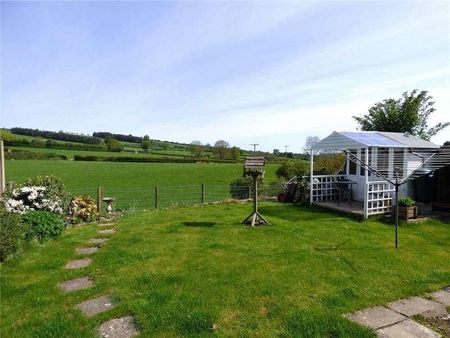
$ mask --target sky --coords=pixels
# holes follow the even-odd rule
[[[333,131],[353,131],[358,127],[352,116],[364,114],[373,104],[386,98],[398,98],[404,91],[427,90],[434,97],[436,110],[429,123],[450,121],[450,2],[385,1],[263,2],[207,2],[59,1],[37,2],[1,1],[1,78],[0,125],[5,128],[22,127],[85,133],[104,131],[142,136],[146,134],[155,139],[185,142],[196,140],[212,144],[220,138],[244,149],[250,149],[249,143],[259,143],[258,149],[268,151],[276,149],[301,152],[307,136],[325,137]],[[439,144],[450,139],[450,127],[431,140]]]

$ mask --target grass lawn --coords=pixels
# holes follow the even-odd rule
[[[330,212],[273,203],[262,203],[261,211],[273,225],[251,229],[240,224],[250,211],[251,205],[226,204],[133,213],[117,221],[117,233],[94,257],[94,264],[82,270],[63,270],[64,264],[75,256],[74,251],[96,235],[95,224],[68,229],[59,239],[31,247],[20,259],[5,262],[2,267],[2,329],[4,337],[94,337],[96,325],[115,317],[131,313],[144,337],[210,336],[209,327],[214,323],[218,326],[213,335],[240,337],[373,337],[371,332],[341,318],[342,313],[441,288],[450,282],[450,224],[434,220],[418,224],[403,224],[400,229],[400,250],[393,249],[393,227],[376,221],[358,222]],[[85,318],[74,307],[77,303],[100,295],[111,295],[118,305],[112,310],[89,319]],[[55,283],[87,275],[94,277],[96,283],[93,288],[64,295]],[[334,247],[346,241],[339,249]]]
[[[160,207],[170,206],[174,203],[190,204],[199,202],[201,198],[201,183],[206,183],[206,201],[222,200],[230,197],[229,190],[229,183],[235,179],[242,176],[242,164],[206,163],[134,163],[57,161],[45,160],[8,160],[6,164],[6,181],[22,182],[29,177],[39,175],[54,175],[62,179],[69,191],[74,194],[90,194],[95,196],[97,186],[105,187],[105,194],[116,197],[118,208],[128,208],[149,209],[154,207],[154,188],[157,184],[160,188]],[[266,176],[265,180],[268,184],[276,179],[275,172],[279,165],[275,164],[268,164],[266,168]]]

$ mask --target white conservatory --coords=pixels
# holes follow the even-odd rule
[[[412,184],[409,184],[412,179],[424,173],[427,163],[431,164],[433,157],[439,150],[439,146],[433,143],[408,134],[389,132],[334,132],[319,142],[311,149],[310,188],[310,203],[341,210],[361,215],[366,218],[371,215],[381,214],[391,212],[395,190],[393,181],[402,183],[398,195],[408,195],[412,197]],[[339,153],[345,156],[344,164],[341,170],[333,175],[314,175],[314,158],[328,153]]]

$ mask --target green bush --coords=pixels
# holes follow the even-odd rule
[[[283,178],[287,180],[289,180],[295,176],[300,177],[307,174],[309,171],[309,163],[305,161],[301,160],[285,160],[276,171],[276,175]]]
[[[237,199],[245,199],[249,198],[249,193],[251,185],[251,181],[252,182],[250,178],[246,177],[247,178],[238,178],[230,183],[230,193],[232,198]]]
[[[22,246],[25,235],[24,227],[18,214],[7,212],[4,208],[0,208],[0,262],[4,261],[7,258],[19,250]]]
[[[22,219],[26,226],[26,239],[31,239],[35,237],[40,240],[55,237],[61,234],[65,227],[63,219],[61,216],[45,211],[32,211],[24,214]]]
[[[400,196],[398,200],[398,205],[404,207],[410,207],[415,205],[415,201],[411,198],[407,196]]]
[[[30,178],[21,186],[36,186],[45,187],[45,195],[46,199],[50,200],[59,201],[63,210],[66,211],[70,202],[71,198],[70,194],[66,192],[65,187],[61,179],[55,176],[35,176],[37,177]]]

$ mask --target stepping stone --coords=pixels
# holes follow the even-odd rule
[[[101,336],[105,338],[127,338],[134,337],[139,334],[139,333],[134,324],[133,317],[129,316],[113,319],[100,325],[98,330]]]
[[[107,311],[115,306],[112,302],[109,297],[105,296],[101,296],[101,297],[83,302],[76,306],[88,317],[91,317],[99,313]]]
[[[430,294],[430,295],[434,300],[443,304],[446,306],[450,306],[450,292],[444,291],[446,290],[439,290],[437,291]]]
[[[88,277],[80,277],[82,278],[78,278],[65,282],[59,283],[58,285],[63,291],[68,292],[74,291],[91,287],[93,285],[93,281],[92,278]]]
[[[115,233],[115,229],[106,229],[104,230],[99,230],[98,232],[101,234],[111,234]]]
[[[109,238],[93,238],[95,239],[90,239],[88,242],[92,244],[102,244],[106,243]]]
[[[387,307],[404,315],[410,317],[415,315],[420,314],[425,317],[434,317],[444,315],[447,313],[443,305],[427,299],[420,297],[412,297],[407,299],[403,299],[393,302],[387,304]]]
[[[350,320],[373,329],[378,329],[390,325],[395,324],[406,319],[406,317],[390,309],[380,306],[369,308],[357,312],[345,315],[346,318]]]
[[[450,292],[450,286],[446,286],[448,287],[444,287],[443,290],[449,292]]]
[[[98,251],[98,247],[87,247],[85,248],[77,248],[76,251],[79,254],[92,254]]]
[[[99,223],[98,226],[103,227],[111,226],[115,224],[113,223]]]
[[[441,335],[426,327],[410,319],[408,319],[399,323],[377,330],[378,337],[383,338],[437,338],[441,337]]]
[[[92,263],[92,259],[88,258],[83,258],[85,259],[73,260],[68,262],[65,266],[66,269],[76,269],[85,267],[91,264]]]

